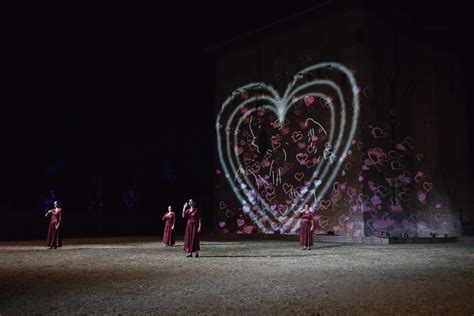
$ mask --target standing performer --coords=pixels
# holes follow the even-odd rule
[[[191,198],[189,201],[189,209],[188,207],[188,203],[184,203],[182,214],[183,218],[188,217],[187,223],[185,231],[184,242],[184,252],[188,253],[187,257],[192,257],[192,252],[196,252],[195,257],[199,257],[200,244],[199,243],[199,235],[201,228],[201,221],[198,208],[196,208],[194,203]]]
[[[54,209],[49,210],[45,215],[46,218],[51,213],[51,217],[48,232],[47,245],[50,249],[54,248],[55,249],[62,246],[62,242],[59,233],[59,229],[61,221],[62,213],[61,205],[59,201],[54,201]]]
[[[302,250],[310,250],[313,245],[313,233],[314,223],[313,214],[310,212],[308,203],[306,204],[303,210],[296,215],[302,218],[299,232],[300,238],[300,245],[303,246]]]
[[[174,228],[175,222],[175,214],[172,210],[171,206],[168,207],[168,211],[162,218],[162,220],[166,220],[165,225],[163,237],[163,243],[164,243],[166,247],[171,246],[173,246],[175,242]]]

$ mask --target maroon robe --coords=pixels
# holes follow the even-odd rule
[[[165,225],[163,237],[163,243],[168,246],[171,246],[175,244],[175,238],[174,231],[172,228],[174,224],[175,218],[175,214],[174,212],[168,213],[168,212],[163,216],[162,220],[166,220]]]
[[[300,245],[304,247],[309,247],[313,246],[313,232],[311,228],[313,224],[313,215],[311,212],[307,211],[303,211],[297,216],[302,218],[301,220],[301,224],[299,232],[300,238]]]
[[[59,233],[61,218],[62,209],[60,208],[57,208],[50,210],[51,217],[48,231],[47,246],[50,247],[54,247],[54,248],[62,246],[62,242]],[[59,225],[58,229],[56,226]]]
[[[183,212],[183,217],[187,216],[188,218],[184,238],[184,252],[189,253],[201,250],[200,249],[198,230],[200,218],[198,209],[194,208],[195,209],[188,209]]]

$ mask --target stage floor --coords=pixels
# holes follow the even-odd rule
[[[64,240],[64,247],[57,250],[49,250],[42,246],[44,242],[0,242],[0,314],[36,313],[55,314],[88,313],[215,314],[319,314],[324,315],[369,314],[373,315],[392,314],[435,314],[472,315],[474,311],[474,243],[377,245],[318,243],[311,251],[302,251],[295,241],[209,241],[201,243],[201,258],[184,258],[181,240],[172,248],[165,248],[155,237],[134,238],[81,239]]]

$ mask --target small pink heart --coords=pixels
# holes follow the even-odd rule
[[[293,189],[293,186],[291,184],[285,183],[284,183],[282,187],[284,192],[287,194]]]
[[[253,231],[254,227],[250,225],[246,225],[248,226],[244,226],[243,231],[246,234],[251,234]]]
[[[294,178],[299,182],[303,179],[304,175],[304,173],[302,172],[298,173],[295,173]]]
[[[320,204],[321,208],[325,209],[326,210],[331,204],[331,200],[321,200],[319,206]]]
[[[421,203],[425,203],[426,197],[426,192],[419,191],[418,194],[418,199]]]
[[[420,171],[416,174],[415,179],[415,180],[417,183],[423,180],[424,179],[424,175],[422,171]]]
[[[423,188],[428,192],[432,189],[433,185],[432,183],[428,182],[424,182],[423,184]]]
[[[347,194],[351,199],[351,200],[355,197],[356,193],[357,193],[355,188],[353,187],[348,187],[347,190]]]
[[[404,145],[402,144],[397,144],[395,148],[398,150],[403,151],[407,150],[406,149]]]
[[[316,151],[317,149],[317,147],[311,143],[311,144],[308,145],[306,150],[307,150],[308,153],[312,153]]]
[[[298,142],[303,138],[303,134],[299,131],[295,131],[294,133],[293,131],[292,138],[293,142],[297,143]]]
[[[307,160],[305,165],[307,165],[305,166],[309,169],[313,168],[316,164],[317,160],[315,159],[311,160]]]
[[[274,192],[272,193],[267,193],[266,195],[266,199],[270,202],[274,199],[276,198],[276,193]]]
[[[405,202],[411,199],[411,197],[408,193],[404,192],[400,192],[398,196],[401,201],[404,202]]]
[[[392,150],[388,152],[388,155],[390,159],[394,160],[402,158],[403,156],[396,151],[394,150]]]
[[[223,221],[219,223],[219,226],[222,228],[227,224]]]
[[[405,168],[405,167],[401,162],[397,160],[394,160],[391,162],[391,166],[392,170],[404,170]]]
[[[306,163],[306,159],[307,161],[308,155],[306,154],[300,153],[299,152],[296,156],[297,161],[302,165],[305,165]]]
[[[382,138],[387,136],[387,132],[386,134],[381,128],[377,127],[376,127],[372,129],[371,134],[372,134],[374,138]]]
[[[305,96],[304,99],[304,103],[308,106],[312,104],[314,102],[315,98],[312,96]]]

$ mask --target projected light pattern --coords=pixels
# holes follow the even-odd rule
[[[308,202],[313,210],[318,209],[323,198],[330,188],[344,163],[355,134],[359,113],[359,90],[352,72],[343,65],[336,63],[321,63],[306,68],[295,75],[282,96],[271,86],[264,83],[251,83],[238,88],[223,103],[216,120],[218,155],[225,176],[233,191],[241,203],[243,211],[263,233],[294,233],[298,228],[299,222],[294,215]],[[290,108],[303,105],[308,109],[319,105],[322,116],[317,114],[300,121],[300,125],[309,130],[306,143],[301,141],[304,137],[301,131],[295,131],[289,135],[287,113]],[[271,148],[262,153],[255,130],[279,130],[271,139]],[[329,71],[338,78],[342,77],[349,88],[344,89],[333,80],[313,78],[320,70]],[[272,202],[275,198],[277,188],[283,191],[289,199],[285,204],[276,204]],[[305,174],[301,172],[288,172],[292,165],[304,166],[309,172],[309,178],[304,180]],[[288,157],[290,141],[300,150],[294,157]],[[287,181],[288,176],[304,183],[301,187],[295,188]],[[248,152],[244,152],[243,145],[248,145]],[[349,97],[343,94],[344,90],[349,90]],[[295,114],[299,115],[302,110],[295,110]],[[268,174],[263,174],[263,169],[268,169]],[[346,99],[350,100],[349,106],[346,105]]]
[[[290,83],[282,97],[272,86],[261,83],[252,83],[235,90],[226,100],[220,109],[216,124],[220,166],[216,171],[218,227],[223,231],[249,234],[254,232],[275,233],[295,233],[300,225],[294,214],[307,202],[311,205],[315,220],[315,233],[324,234],[331,231],[338,235],[361,236],[393,236],[428,237],[434,235],[460,236],[459,215],[437,174],[436,153],[410,136],[414,131],[409,128],[392,131],[393,127],[403,120],[387,102],[383,93],[367,85],[367,72],[350,67],[352,73],[360,74],[357,85],[346,72],[328,63],[307,68],[288,79]],[[358,96],[363,104],[368,104],[364,119],[359,125]],[[283,91],[281,79],[274,84]],[[380,121],[389,115],[389,120]]]
[[[439,195],[439,190],[430,176],[430,172],[423,168],[426,155],[416,150],[415,141],[412,137],[404,137],[400,142],[392,143],[389,138],[390,130],[364,122],[360,126],[360,139],[353,139],[348,154],[351,159],[346,160],[329,191],[317,205],[315,217],[315,233],[326,233],[330,230],[339,235],[366,236],[380,236],[389,232],[393,237],[402,235],[426,237],[431,234],[456,236],[458,232],[456,214],[449,212],[449,201]],[[219,227],[225,232],[232,228],[232,220],[236,226],[236,231],[242,233],[252,233],[254,229],[253,223],[246,222],[242,214],[231,212],[232,206],[221,200],[217,205],[225,216],[219,223]],[[292,187],[304,181],[305,173],[295,169],[291,174],[292,181],[283,182],[282,189],[290,198],[300,197]],[[255,182],[258,190],[260,186],[265,186],[265,182],[280,183],[274,179],[260,175],[256,169],[254,173],[266,181]],[[303,129],[289,133],[296,140],[303,140]],[[280,204],[276,207],[270,206],[275,211],[284,214],[289,209]],[[310,139],[316,136],[310,129],[308,133],[308,150],[312,145]],[[266,162],[268,170],[274,168],[274,162]],[[271,196],[271,204],[276,200],[276,196]],[[321,130],[318,135],[325,136],[325,132]],[[386,122],[380,126],[390,126]],[[242,152],[241,157],[247,154]]]

